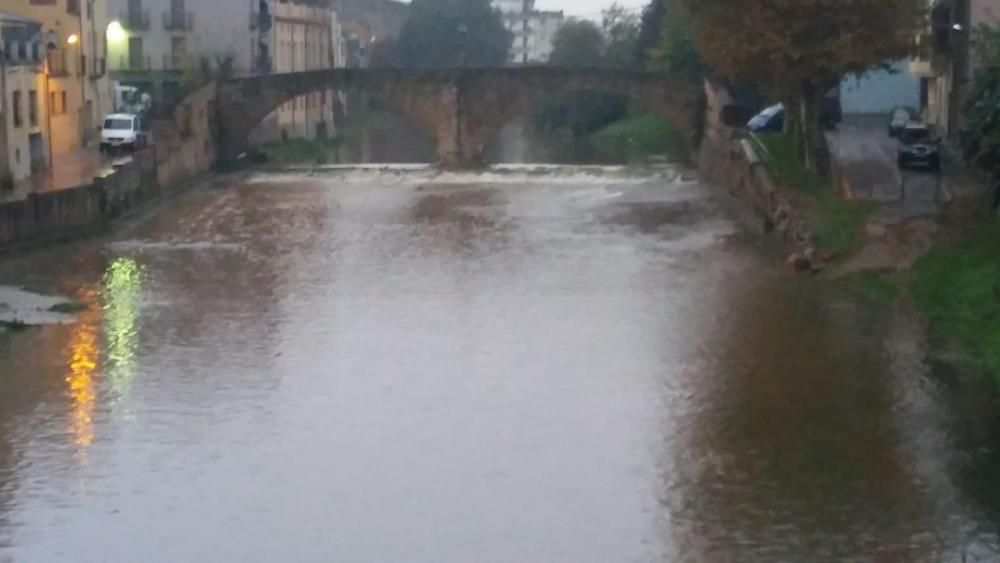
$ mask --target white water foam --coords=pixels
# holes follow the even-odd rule
[[[641,184],[653,181],[675,184],[694,183],[693,177],[677,167],[665,165],[639,167],[595,165],[514,164],[494,165],[482,171],[457,171],[443,170],[429,164],[359,164],[355,165],[329,165],[302,167],[292,167],[274,172],[259,172],[246,181],[251,184],[266,184],[299,182],[308,178],[334,178],[343,183],[369,183],[410,185],[421,184],[459,185],[464,184],[520,184],[543,183],[551,185],[622,184]]]

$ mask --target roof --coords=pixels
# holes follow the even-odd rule
[[[32,20],[11,12],[0,10],[0,22],[27,25],[32,25],[41,26],[40,22]]]

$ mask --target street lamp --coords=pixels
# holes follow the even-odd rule
[[[125,40],[127,35],[125,29],[119,21],[116,20],[109,23],[106,30],[106,37],[109,42],[118,43]]]
[[[79,35],[75,34],[72,34],[67,37],[66,43],[70,45],[76,45],[79,41]]]

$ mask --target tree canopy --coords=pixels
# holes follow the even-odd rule
[[[695,41],[698,51],[714,71],[726,77],[755,82],[778,98],[800,95],[802,86],[833,87],[847,74],[860,74],[886,61],[907,55],[913,44],[913,37],[922,23],[920,1],[911,0],[682,0],[692,18]]]
[[[873,67],[908,54],[913,44],[913,36],[924,23],[922,15],[926,2],[909,0],[681,0],[691,18],[694,41],[700,56],[716,74],[756,85],[762,91],[786,103],[786,121],[796,138],[796,145],[807,167],[812,168],[812,148],[823,141],[817,133],[817,109],[820,98],[846,75],[858,75]]]
[[[705,72],[705,66],[695,47],[691,22],[689,17],[679,0],[654,0],[654,4],[661,8],[654,10],[647,8],[646,14],[660,14],[660,20],[655,26],[659,35],[653,44],[644,51],[644,66],[649,70],[661,70],[685,78],[692,82],[697,83],[701,81]],[[651,22],[645,25],[655,25]]]
[[[409,9],[409,15],[399,35],[396,52],[400,65],[411,68],[431,68],[461,66],[496,66],[507,63],[513,35],[504,27],[500,14],[491,7],[489,0],[413,0]]]
[[[600,27],[588,20],[569,20],[559,29],[553,43],[553,48],[549,61],[550,65],[574,67],[592,67],[602,64],[605,48],[605,39]]]

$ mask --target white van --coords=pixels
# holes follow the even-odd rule
[[[101,151],[109,152],[115,149],[122,148],[133,151],[145,147],[145,138],[140,117],[133,114],[110,114],[105,117],[101,131]]]

